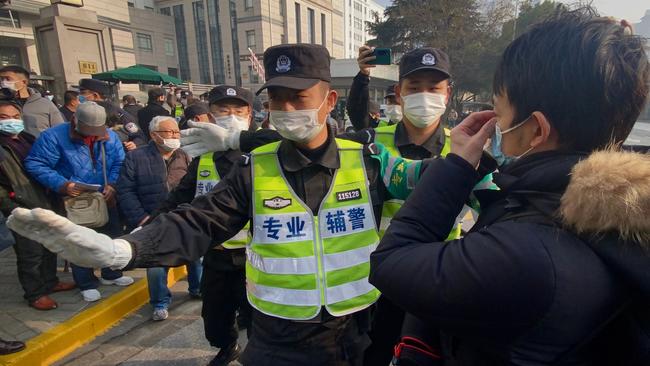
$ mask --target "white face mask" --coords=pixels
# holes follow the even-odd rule
[[[250,119],[234,115],[229,115],[225,116],[215,117],[214,116],[215,124],[226,129],[231,129],[237,131],[243,131],[248,130],[249,126],[249,120]]]
[[[404,96],[402,96],[404,114],[415,127],[423,128],[431,125],[443,115],[446,109],[446,100],[447,96],[443,94],[423,92]]]
[[[401,121],[403,116],[402,111],[402,109],[400,105],[386,105],[385,113],[388,118],[392,121],[397,122]]]
[[[174,151],[182,146],[181,145],[180,139],[163,139],[163,143],[161,146],[164,150],[169,151]]]
[[[14,81],[4,80],[0,82],[0,87],[14,91],[16,91],[16,81]]]
[[[295,142],[301,143],[305,143],[317,136],[325,125],[325,123],[319,123],[318,118],[318,113],[327,99],[327,95],[317,109],[289,111],[284,111],[270,110],[270,123],[278,132],[282,137]]]

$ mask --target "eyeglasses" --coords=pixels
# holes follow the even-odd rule
[[[153,131],[159,133],[163,133],[174,136],[180,136],[180,131],[168,130],[161,130],[157,131]]]

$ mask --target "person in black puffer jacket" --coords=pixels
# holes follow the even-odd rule
[[[562,10],[517,38],[504,52],[494,79],[495,110],[472,114],[451,132],[451,153],[428,166],[416,188],[392,222],[376,251],[371,256],[370,281],[389,299],[407,312],[401,343],[396,347],[396,361],[401,365],[488,366],[515,365],[646,366],[650,364],[650,253],[650,156],[620,150],[647,100],[650,67],[643,40],[631,34],[628,24],[597,16],[588,8],[570,12]],[[494,174],[494,182],[501,190],[476,193],[482,209],[474,228],[462,239],[443,242],[479,176],[476,169],[487,160],[497,160],[500,172]],[[490,138],[493,158],[482,156],[486,141]]]

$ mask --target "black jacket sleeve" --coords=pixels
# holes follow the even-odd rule
[[[479,177],[473,167],[456,155],[451,154],[445,159],[437,159],[432,161],[413,192],[392,221],[378,248],[371,256],[370,282],[395,304],[431,325],[460,336],[487,336],[494,334],[495,328],[521,331],[535,322],[553,297],[553,264],[545,247],[531,238],[530,230],[536,230],[532,224],[498,223],[469,234],[462,239],[448,242],[443,241],[451,229],[456,217]],[[532,227],[514,229],[511,225],[528,225]]]
[[[227,176],[219,182],[215,188],[209,193],[195,198],[190,205],[183,204],[171,212],[159,215],[153,222],[139,231],[122,237],[132,245],[133,257],[127,268],[142,267],[171,267],[176,266],[197,260],[211,248],[228,240],[243,228],[250,218],[251,176],[251,166],[243,163],[234,166]]]
[[[370,78],[360,72],[354,77],[349,93],[346,108],[351,122],[356,131],[375,126],[371,126],[368,110],[369,92],[368,86]]]
[[[240,137],[240,150],[243,152],[248,153],[260,146],[277,141],[281,140],[282,138],[280,134],[277,131],[269,129],[259,129],[255,131],[242,131]]]

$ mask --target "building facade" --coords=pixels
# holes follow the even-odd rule
[[[383,20],[385,8],[372,0],[344,0],[344,20],[345,58],[357,58],[359,47],[367,43],[367,41],[375,37],[368,33],[367,22],[374,22],[376,16]]]

